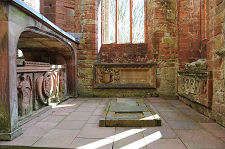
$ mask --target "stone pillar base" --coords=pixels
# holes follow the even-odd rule
[[[22,128],[19,128],[14,131],[10,133],[0,133],[0,141],[10,141],[14,139],[22,134]]]

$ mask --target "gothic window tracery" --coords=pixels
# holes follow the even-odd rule
[[[102,3],[102,40],[103,44],[111,44],[116,43],[114,44],[135,43],[144,43],[145,41],[145,0],[103,0]]]

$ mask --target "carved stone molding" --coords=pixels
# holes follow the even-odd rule
[[[98,63],[94,65],[95,73],[95,88],[131,88],[129,89],[136,88],[156,88],[156,63],[142,64],[114,64]]]
[[[48,105],[49,101],[48,100],[49,98],[52,94],[53,81],[56,81],[54,80],[53,80],[52,73],[48,72],[45,73],[45,74],[38,77],[36,81],[37,82],[36,86],[37,84],[36,89],[37,87],[37,92],[39,99],[44,105]]]
[[[202,105],[208,108],[211,108],[212,104],[212,72],[205,69],[205,63],[200,63],[204,65],[197,65],[200,61],[196,62],[194,62],[190,64],[186,65],[185,69],[181,71],[178,72],[178,94],[192,101]]]
[[[29,62],[25,61],[24,60],[23,65],[19,65],[19,67],[17,67],[17,82],[18,86],[17,87],[18,91],[19,113],[20,118],[22,119],[28,115],[29,115],[33,113],[31,112],[42,108],[46,106],[51,102],[53,102],[53,100],[57,102],[66,95],[66,74],[65,67],[61,65],[50,65],[49,63],[37,62]]]
[[[18,81],[17,84],[18,94],[19,98],[19,102],[18,107],[19,107],[19,111],[18,111],[20,116],[26,115],[30,113],[32,110],[32,85],[33,87],[32,80],[32,74],[19,74],[17,80]]]

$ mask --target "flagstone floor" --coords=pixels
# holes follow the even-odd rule
[[[31,147],[65,148],[94,149],[94,148],[109,149],[169,149],[225,149],[225,128],[217,124],[208,118],[198,113],[180,101],[176,100],[166,100],[162,98],[150,98],[146,99],[147,103],[151,104],[158,113],[162,119],[162,127],[133,128],[119,127],[99,127],[98,123],[108,99],[86,98],[80,98],[78,99],[71,99],[55,107],[47,112],[27,123],[23,127],[23,135],[10,142],[4,141],[0,141],[0,148],[2,147],[8,148],[13,147],[18,148],[18,146]]]

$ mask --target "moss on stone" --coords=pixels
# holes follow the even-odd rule
[[[13,16],[18,16],[24,18],[28,17],[27,16],[24,12],[15,7],[11,7],[10,11],[11,9],[10,13],[11,12]]]
[[[10,114],[8,112],[6,108],[9,106],[2,103],[3,101],[1,100],[1,96],[0,98],[0,133],[6,133],[10,132]]]

